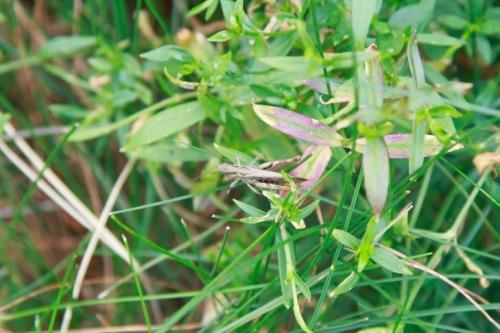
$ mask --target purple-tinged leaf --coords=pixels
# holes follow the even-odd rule
[[[340,143],[340,136],[331,128],[323,124],[317,120],[279,107],[260,105],[254,104],[254,110],[258,117],[267,124],[276,129],[286,134],[301,140],[320,146],[338,146]]]
[[[309,157],[302,163],[290,172],[291,176],[299,177],[307,179],[307,180],[301,183],[301,188],[306,189],[311,189],[320,178],[325,170],[331,157],[331,151],[329,147],[313,147]]]
[[[407,159],[410,157],[412,146],[412,134],[391,134],[383,137],[389,154],[390,159]],[[426,157],[433,156],[439,153],[443,147],[443,146],[435,136],[431,135],[425,135],[424,154]],[[359,138],[356,142],[356,150],[363,153],[366,145],[366,138]],[[449,152],[463,148],[461,144],[457,144],[448,150]]]
[[[387,196],[389,183],[389,157],[384,140],[380,137],[371,137],[366,139],[366,143],[363,154],[363,164],[365,176],[365,188],[369,202],[372,207],[375,216],[379,216],[383,209],[384,208]]]

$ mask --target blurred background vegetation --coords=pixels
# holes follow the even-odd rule
[[[497,322],[500,300],[498,291],[500,194],[496,172],[499,161],[500,8],[497,2],[485,0],[398,0],[368,1],[356,12],[351,0],[256,0],[248,1],[62,0],[0,0],[0,122],[2,126],[0,164],[0,332],[59,331],[73,309],[69,328],[86,332],[193,331],[212,332],[286,332],[309,328],[316,332],[493,332],[496,328],[454,287],[410,265],[413,275],[395,274],[392,264],[372,262],[362,271],[347,244],[329,236],[335,227],[362,239],[373,214],[386,226],[403,212],[402,223],[386,232],[381,244],[401,252],[469,290]],[[322,150],[325,175],[305,200],[317,204],[307,215],[304,229],[287,226],[289,241],[277,237],[273,223],[246,219],[285,205],[268,199],[241,185],[232,189],[216,167],[223,162],[250,164],[297,156],[319,138],[302,140],[270,123],[284,121],[271,112],[270,119],[255,113],[252,103],[281,107],[321,121],[336,128],[346,141]],[[389,134],[415,134],[414,115],[421,111],[425,132],[433,137],[428,158],[409,167],[409,159],[391,159],[388,180],[351,148],[362,137],[382,138]],[[311,289],[311,301],[299,295],[300,315],[281,305],[286,290],[279,255],[290,247],[295,255],[293,273]],[[363,98],[371,77],[358,69],[376,57],[376,86],[383,90],[378,112],[362,118]],[[75,278],[82,257],[100,220],[109,222],[87,270],[81,293],[75,296]],[[365,177],[388,192],[379,208],[362,187]],[[326,295],[343,281],[349,285],[337,298]],[[410,140],[401,149],[407,157],[415,155]],[[120,173],[126,177],[123,188],[116,187]],[[148,262],[151,266],[142,275],[136,271]],[[462,148],[446,154],[446,149],[458,144]],[[113,186],[120,192],[114,204]],[[409,214],[403,207],[414,204]]]

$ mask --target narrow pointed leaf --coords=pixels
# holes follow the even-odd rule
[[[277,249],[278,259],[278,267],[279,271],[280,283],[282,291],[283,298],[283,302],[286,308],[290,308],[292,304],[293,300],[293,294],[292,287],[288,280],[287,275],[288,275],[286,254],[285,249],[286,244],[281,243],[285,240],[281,236],[281,232],[276,232],[276,243],[277,243],[282,245]]]
[[[160,112],[148,119],[144,124],[130,139],[125,148],[128,150],[132,149],[158,141],[187,128],[197,123],[205,118],[205,113],[201,106],[198,102],[190,102],[178,105]]]
[[[351,290],[358,284],[359,280],[359,275],[355,272],[353,271],[332,291],[329,293],[329,297],[335,297],[348,292]]]
[[[236,199],[233,199],[233,202],[244,212],[249,215],[253,217],[257,217],[262,216],[266,213],[265,212],[255,207],[243,202]]]
[[[334,229],[332,233],[333,237],[340,243],[344,246],[348,248],[353,250],[357,249],[360,244],[360,240],[358,239],[354,236],[347,232],[340,229]]]
[[[399,274],[412,275],[412,273],[406,265],[396,256],[390,252],[384,249],[379,247],[375,247],[371,256],[371,258],[374,262],[387,269],[391,271]]]
[[[310,290],[305,283],[298,275],[296,272],[294,275],[295,281],[300,292],[304,295],[308,302],[309,301],[310,301],[312,296]]]
[[[353,35],[357,48],[360,49],[364,48],[364,45],[369,28],[373,15],[375,12],[378,1],[376,0],[352,0],[352,29]]]

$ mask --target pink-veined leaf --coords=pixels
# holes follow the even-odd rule
[[[254,111],[260,119],[270,126],[286,134],[298,139],[320,146],[336,146],[340,145],[340,137],[335,130],[321,123],[320,121],[280,107],[261,105],[254,104]]]
[[[411,134],[392,134],[383,136],[388,151],[390,159],[408,159],[410,156],[412,148],[412,141],[413,139]],[[425,157],[433,156],[439,153],[443,147],[443,146],[435,136],[426,134],[424,144],[424,150],[423,152]],[[364,148],[366,145],[366,138],[359,138],[356,142],[356,150],[360,152],[364,152]],[[448,150],[448,152],[460,149],[464,146],[457,144]]]
[[[300,184],[303,189],[309,189],[314,186],[317,181],[319,180],[326,168],[331,157],[331,151],[329,147],[323,147],[319,146],[311,148],[310,156],[302,163],[294,169],[289,173],[293,176],[299,177],[307,179],[307,180]]]

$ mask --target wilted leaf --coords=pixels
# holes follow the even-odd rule
[[[206,114],[198,102],[194,101],[178,105],[160,112],[148,119],[146,121],[142,127],[132,136],[124,148],[130,150],[142,145],[146,145],[167,137],[191,126],[204,119]]]
[[[473,161],[474,165],[480,174],[483,174],[486,169],[490,166],[500,165],[500,152],[489,152],[487,153],[483,153],[478,155],[474,157]]]
[[[379,216],[384,207],[387,196],[389,184],[389,157],[384,140],[380,137],[373,137],[371,138],[367,138],[363,153],[363,164],[365,176],[365,181],[364,179],[366,193],[375,215]]]
[[[315,119],[279,107],[260,105],[254,104],[254,111],[262,121],[274,128],[282,132],[291,136],[319,146],[334,146],[339,145],[339,136],[334,130]]]

